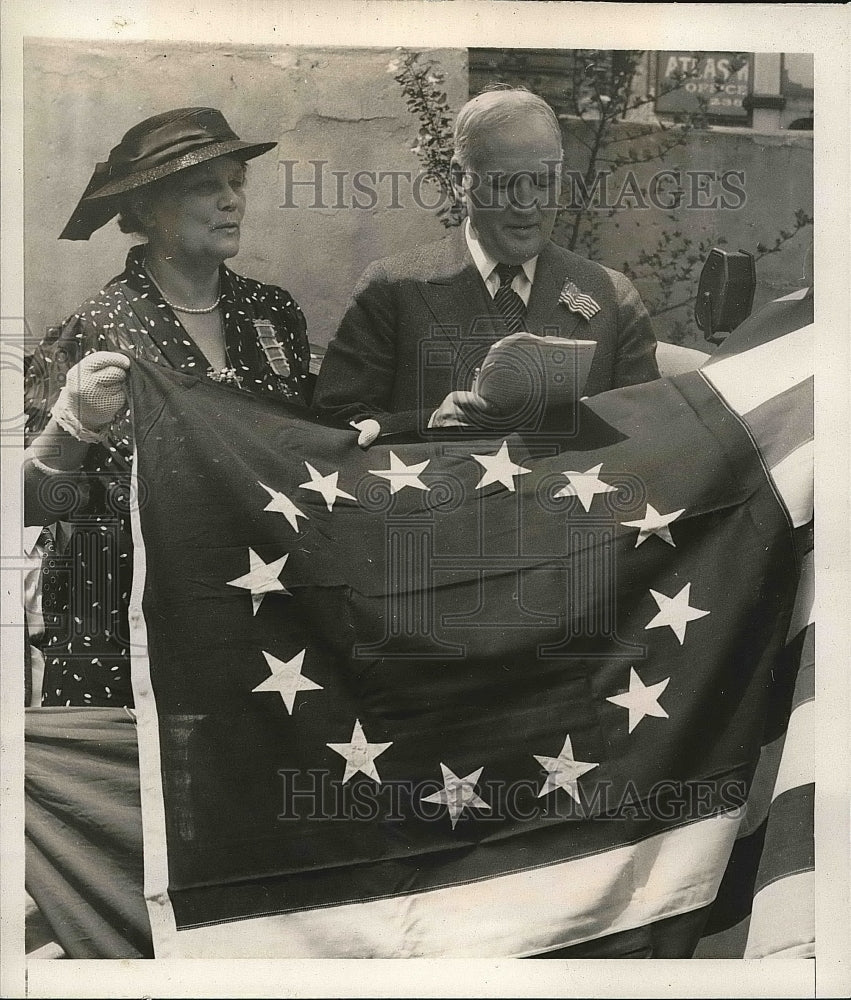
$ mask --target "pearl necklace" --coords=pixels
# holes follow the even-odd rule
[[[188,314],[199,315],[211,313],[217,309],[222,301],[223,295],[221,292],[215,301],[211,306],[202,308],[192,308],[176,305],[167,298],[150,271],[146,264],[145,271],[147,275],[159,292],[162,299],[173,311]]]

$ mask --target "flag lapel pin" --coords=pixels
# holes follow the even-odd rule
[[[572,311],[580,314],[587,320],[591,319],[601,308],[594,298],[580,290],[573,281],[567,280],[559,296],[559,302]]]

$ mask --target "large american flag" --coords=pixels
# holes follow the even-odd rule
[[[808,525],[812,517],[812,324],[801,322],[765,335],[757,323],[704,370],[591,398],[580,410],[577,435],[390,441],[361,452],[351,433],[315,424],[280,404],[140,362],[131,370],[138,502],[134,511],[134,686],[139,720],[147,899],[158,957],[485,957],[537,955],[682,921],[723,936],[746,918],[719,916],[722,897],[738,902],[724,871],[756,830],[764,847],[787,799],[806,821],[808,776],[806,671],[797,671],[811,644],[806,585]],[[790,954],[806,954],[812,945],[801,890],[813,865],[780,850],[757,890],[748,946],[753,955],[785,950],[759,916],[785,905]],[[797,827],[792,850],[812,844],[810,828]],[[778,744],[793,706],[785,748]]]

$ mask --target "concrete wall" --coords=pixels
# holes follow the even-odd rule
[[[354,283],[369,261],[417,243],[441,238],[445,231],[432,212],[413,206],[410,188],[400,181],[395,209],[391,179],[361,178],[361,188],[378,190],[377,205],[369,207],[373,197],[351,190],[355,171],[418,171],[418,160],[410,150],[418,133],[389,67],[396,53],[387,49],[311,49],[280,46],[217,46],[187,43],[92,43],[29,39],[25,45],[25,282],[27,322],[35,339],[121,270],[132,238],[121,234],[113,221],[84,243],[56,239],[84,189],[96,161],[102,160],[130,126],[151,115],[176,106],[208,105],[220,108],[241,138],[278,140],[278,149],[250,163],[248,203],[240,254],[229,263],[242,273],[289,288],[307,314],[311,341],[323,345],[330,337]],[[466,50],[443,50],[432,53],[446,72],[448,100],[455,108],[467,97]],[[316,159],[327,161],[321,173],[325,208],[310,208],[317,200],[312,186],[286,190],[286,179],[313,180]],[[333,170],[349,171],[339,199]],[[281,161],[300,161],[289,169]]]

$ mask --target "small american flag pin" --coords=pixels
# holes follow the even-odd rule
[[[567,281],[562,290],[558,301],[569,309],[582,315],[586,320],[590,320],[601,308],[594,298],[580,290],[572,281]]]

